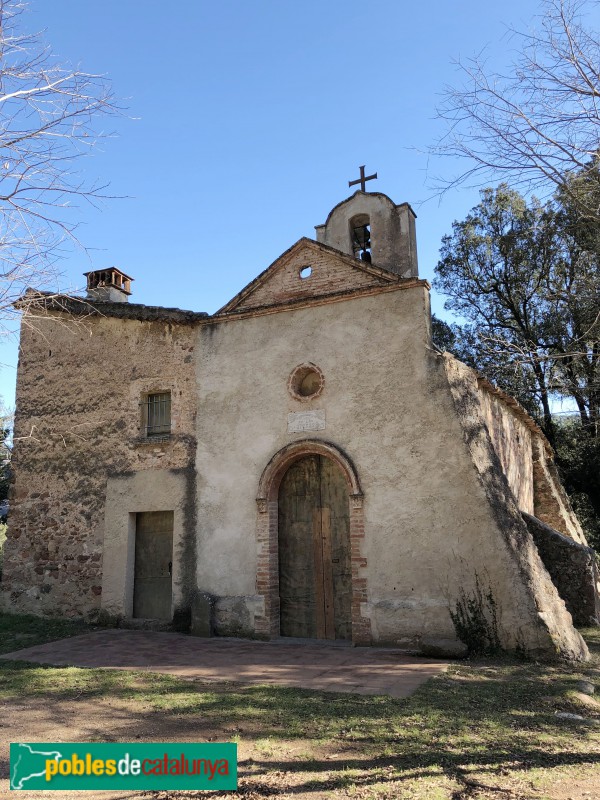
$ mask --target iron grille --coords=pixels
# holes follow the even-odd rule
[[[171,396],[170,392],[149,394],[146,400],[146,436],[159,436],[171,433]]]

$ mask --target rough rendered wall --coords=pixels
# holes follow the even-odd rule
[[[600,624],[600,601],[599,596],[600,586],[595,554],[594,550],[576,542],[571,538],[558,532],[531,515],[525,514],[524,519],[535,541],[539,554],[568,610],[577,626],[594,626]]]
[[[350,225],[353,218],[367,215],[370,225],[372,262],[405,278],[418,276],[415,218],[414,212],[407,203],[397,206],[385,195],[380,193],[357,191],[354,195],[337,205],[330,213],[325,224],[316,226],[317,240],[345,253],[352,255],[353,251],[351,237]]]
[[[195,403],[193,358],[194,340],[190,326],[92,316],[77,324],[64,316],[37,320],[36,329],[23,326],[17,388],[14,464],[15,475],[4,560],[2,585],[4,606],[16,611],[79,616],[98,610],[101,603],[105,500],[108,480],[142,470],[151,484],[154,470],[193,474]],[[162,444],[140,439],[140,393],[170,389],[172,393],[173,436]],[[174,576],[176,597],[186,593],[190,578],[183,568]],[[193,535],[180,544],[179,560],[193,563]],[[143,510],[135,505],[134,498],[121,494],[121,517]],[[193,481],[188,500],[194,501]]]
[[[484,418],[495,450],[509,485],[521,510],[533,515],[534,509],[532,446],[532,432],[518,416],[499,398],[480,388],[480,398]]]
[[[499,609],[500,636],[506,648],[522,647],[538,656],[585,656],[585,645],[571,627],[570,619],[535,550],[505,480],[501,487],[507,503],[512,501],[509,531],[504,531],[465,437],[442,360],[430,349],[428,293],[422,285],[407,289],[286,312],[212,322],[199,327],[198,383],[202,412],[197,425],[198,512],[203,528],[198,538],[198,589],[220,597],[242,598],[257,618],[262,611],[257,593],[257,495],[260,477],[274,455],[288,444],[314,438],[333,444],[354,463],[364,494],[364,537],[360,575],[366,582],[367,598],[360,610],[376,643],[416,642],[423,635],[454,636],[449,610],[461,595],[473,588],[476,576],[492,590]],[[322,393],[314,400],[301,401],[288,394],[288,379],[294,367],[309,361],[319,366],[325,378]],[[320,428],[295,432],[288,415],[313,411]],[[538,590],[531,565],[525,569],[515,551],[522,539],[527,559],[534,562],[543,591]],[[556,633],[556,618],[566,631]],[[489,457],[494,453],[488,436]]]
[[[502,587],[490,576],[489,585],[496,599],[506,608],[512,605],[512,619],[507,618],[503,627],[501,641],[505,645],[521,648],[532,655],[547,658],[554,656],[579,659],[588,657],[587,647],[573,626],[571,617],[557,591],[541,559],[534,541],[522,518],[491,440],[474,371],[450,355],[444,354],[445,368],[457,418],[480,486],[484,493],[488,512],[492,518],[496,539],[513,572],[512,585]]]
[[[524,419],[522,410],[515,401],[483,379],[478,379],[479,397],[481,408],[491,440],[511,490],[521,510],[537,517],[551,527],[583,545],[587,545],[583,531],[570,503],[552,459],[550,448],[543,435],[530,418]]]

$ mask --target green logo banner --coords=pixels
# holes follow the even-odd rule
[[[237,745],[232,743],[162,743],[10,743],[10,788],[14,790],[153,790],[235,790],[237,786]]]

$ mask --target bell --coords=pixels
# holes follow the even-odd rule
[[[353,237],[355,242],[361,250],[365,250],[370,247],[370,231],[368,225],[362,225],[354,228],[353,233]]]

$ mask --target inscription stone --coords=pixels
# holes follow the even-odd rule
[[[288,433],[324,430],[326,426],[324,410],[310,410],[312,411],[292,412],[288,413]]]

